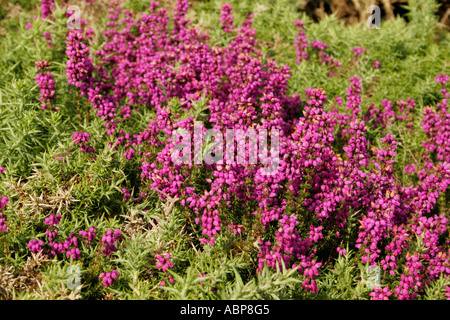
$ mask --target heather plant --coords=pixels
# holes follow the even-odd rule
[[[80,29],[67,27],[67,2],[44,1],[19,17],[19,25],[0,38],[0,273],[0,297],[8,299],[444,299],[450,298],[449,195],[450,173],[448,93],[450,48],[447,30],[437,23],[435,1],[409,1],[408,21],[400,17],[371,31],[364,25],[346,26],[333,15],[314,24],[292,1],[166,2],[111,1],[99,17],[81,18]],[[248,138],[226,136],[233,132],[246,132],[249,128],[270,133],[254,164],[250,148],[240,148]],[[183,151],[192,154],[192,162],[175,162],[173,154],[181,145],[176,132],[188,132],[193,141]],[[278,162],[274,174],[263,174],[274,161]],[[80,279],[80,286],[69,285],[74,276]],[[245,163],[233,161],[235,152]],[[370,270],[378,270],[376,282]]]

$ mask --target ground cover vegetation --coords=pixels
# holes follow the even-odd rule
[[[80,9],[80,28],[69,28],[67,22],[75,17],[66,1],[2,1],[0,43],[0,299],[450,299],[450,244],[448,222],[450,211],[450,118],[448,98],[450,44],[447,27],[440,23],[436,1],[410,1],[405,7],[406,16],[382,21],[379,29],[369,29],[365,24],[346,25],[333,14],[314,23],[295,1],[101,1],[73,1]],[[222,151],[206,133],[208,129],[222,134],[229,130],[279,130],[279,167],[273,175],[262,174],[268,162],[248,163],[208,162],[176,164],[172,156],[178,142],[172,134],[175,129],[194,133],[195,122],[204,124],[191,150],[201,149],[206,160]],[[368,273],[374,268],[379,271],[379,280]],[[6,8],[21,8],[16,16]],[[271,135],[267,144],[274,146],[275,137]],[[248,148],[241,156],[250,159]]]

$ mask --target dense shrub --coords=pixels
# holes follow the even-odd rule
[[[67,29],[67,5],[43,0],[35,19],[33,13],[21,15],[19,32],[12,30],[1,39],[0,94],[0,186],[1,296],[6,299],[104,298],[111,299],[443,299],[450,296],[450,241],[448,236],[450,165],[448,89],[449,34],[437,23],[435,2],[410,3],[408,24],[401,18],[370,31],[363,26],[345,27],[332,16],[314,24],[290,2],[193,3],[181,0],[171,8],[150,1],[145,10],[133,1],[102,6],[103,1],[83,1],[83,7],[99,14],[93,21],[81,20],[81,29]],[[253,164],[251,149],[240,150],[246,139],[237,137],[232,143],[241,162],[231,163],[219,137],[229,138],[230,130],[245,132],[250,129],[269,133],[270,152]],[[193,155],[187,164],[172,156],[181,144],[174,132],[187,133],[195,141],[183,150]],[[81,274],[81,286],[74,288],[68,281],[74,266]],[[369,273],[376,265],[379,279]]]

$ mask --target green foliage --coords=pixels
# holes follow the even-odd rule
[[[39,4],[39,0],[7,0],[6,2],[16,5],[20,5],[25,11],[29,11],[34,7],[35,7]]]
[[[360,271],[365,268],[358,268],[357,258],[356,258],[351,251],[346,254],[338,257],[333,265],[328,267],[321,277],[318,285],[320,289],[319,294],[319,299],[331,300],[329,299],[337,300],[335,299],[344,300],[367,299],[368,297],[369,290],[365,284],[361,281],[361,275]]]

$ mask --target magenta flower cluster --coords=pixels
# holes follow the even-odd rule
[[[49,15],[50,17],[52,13],[55,9],[55,5],[54,0],[40,0],[41,4],[41,14],[42,18],[47,18]]]
[[[359,46],[355,48],[351,48],[351,49],[354,53],[355,57],[357,57],[361,55],[365,52],[368,52],[369,50],[365,48],[363,48]]]
[[[222,25],[222,29],[226,32],[232,32],[234,28],[233,23],[233,11],[231,5],[228,3],[222,5],[221,10],[221,14],[220,21]]]
[[[75,144],[80,146],[80,151],[82,152],[95,153],[95,151],[93,147],[86,144],[84,144],[90,141],[90,134],[86,132],[75,132],[72,136],[72,140],[75,141]]]
[[[90,227],[87,231],[81,230],[83,231],[79,231],[79,235],[83,238],[86,239],[85,242],[86,247],[88,245],[94,240],[96,236],[95,231],[95,227]]]
[[[173,265],[170,260],[171,255],[169,254],[171,253],[167,253],[165,256],[159,255],[161,254],[156,255],[156,258],[158,261],[156,265],[157,268],[162,269],[163,272],[166,272],[166,270],[173,267]]]
[[[391,294],[393,293],[389,291],[389,287],[379,288],[381,287],[374,287],[374,291],[369,294],[372,298],[372,300],[389,300],[389,296],[393,295]]]
[[[318,292],[316,278],[324,262],[318,252],[325,242],[336,244],[331,255],[346,254],[343,237],[350,215],[357,212],[358,224],[357,238],[350,245],[361,261],[380,265],[387,274],[396,279],[396,285],[375,288],[371,298],[384,299],[393,296],[399,299],[413,299],[438,277],[450,278],[450,243],[441,243],[440,238],[448,232],[445,215],[433,213],[439,194],[446,191],[450,183],[450,152],[447,75],[440,75],[435,80],[441,85],[442,101],[425,109],[422,127],[427,139],[424,143],[423,163],[410,163],[403,170],[417,176],[417,183],[409,186],[400,185],[394,171],[399,144],[397,138],[388,131],[394,120],[409,123],[416,102],[410,98],[393,103],[386,98],[381,104],[363,108],[364,83],[358,75],[350,77],[345,98],[329,97],[323,88],[307,88],[303,99],[297,94],[289,94],[288,85],[290,70],[288,66],[280,66],[258,49],[251,15],[237,28],[232,30],[231,5],[222,6],[222,24],[234,37],[226,48],[208,44],[209,36],[190,26],[186,16],[189,4],[182,0],[175,6],[172,29],[167,12],[153,1],[148,11],[135,18],[132,12],[112,2],[104,42],[99,51],[90,52],[90,33],[72,29],[66,38],[68,59],[66,68],[69,84],[75,86],[102,119],[116,149],[122,148],[125,159],[139,158],[144,190],[141,196],[154,189],[161,191],[160,198],[177,197],[183,210],[195,223],[201,243],[213,246],[218,234],[228,227],[236,233],[255,232],[259,235],[258,272],[266,265],[273,268],[283,263],[289,268],[296,267],[304,278],[303,287],[310,292]],[[191,111],[202,98],[207,97],[204,122],[219,133],[230,129],[279,129],[279,167],[276,175],[261,174],[262,164],[253,165],[232,163],[192,164],[175,164],[171,155],[178,141],[171,139],[172,131],[181,128],[194,133],[194,122],[201,116]],[[333,67],[340,67],[341,63],[327,53],[328,46],[320,41],[307,41],[303,22],[297,20],[298,36],[295,43],[299,63],[310,58],[308,51],[317,52],[320,62]],[[120,124],[131,122],[131,113],[145,107],[151,108],[155,115],[143,132],[126,132]],[[120,241],[120,231],[108,230],[101,240],[105,256],[115,251]],[[172,266],[169,255],[157,257],[157,267],[165,271]],[[371,139],[367,133],[369,124],[384,132],[382,140]],[[73,139],[82,145],[90,137],[79,133]],[[36,251],[46,245],[35,241],[29,245]],[[168,102],[177,97],[180,103],[176,111]],[[426,250],[417,250],[415,240],[420,238]],[[251,228],[240,228],[239,221],[250,221]],[[368,50],[354,48],[355,57]],[[71,249],[76,247],[73,237],[67,240]],[[75,252],[63,246],[63,250],[76,258]],[[124,200],[128,201],[132,196],[123,189]],[[230,214],[240,208],[239,219]],[[206,128],[195,133],[204,138]],[[241,156],[248,160],[249,153],[247,149]]]
[[[309,56],[306,50],[309,46],[309,45],[305,32],[304,22],[300,20],[296,21],[295,20],[295,24],[298,28],[298,33],[297,38],[294,42],[296,48],[297,60],[297,64],[300,64],[302,60],[307,60]]]
[[[2,231],[5,232],[7,231],[7,226],[6,221],[7,223],[6,217],[3,213],[2,211],[5,209],[9,201],[10,200],[6,197],[1,197],[0,195],[0,234]]]
[[[30,250],[30,251],[34,253],[38,253],[42,251],[42,247],[44,246],[44,242],[43,240],[31,239],[27,245],[27,246]]]
[[[81,259],[82,249],[81,244],[87,247],[90,246],[100,246],[102,255],[109,256],[113,252],[117,251],[117,246],[121,232],[118,230],[107,230],[102,238],[101,243],[94,242],[96,238],[95,227],[91,227],[86,230],[82,230],[77,233],[71,232],[64,240],[58,241],[57,240],[59,232],[57,227],[60,223],[62,216],[59,214],[53,214],[44,219],[44,225],[47,225],[46,236],[46,240],[31,239],[27,245],[31,252],[35,253],[39,253],[45,256],[52,257],[62,253],[68,258],[77,259]]]
[[[41,106],[43,110],[46,109],[48,104],[50,104],[51,100],[54,99],[55,93],[55,85],[54,76],[50,74],[50,71],[46,69],[51,66],[51,62],[43,61],[45,60],[41,60],[35,63],[38,71],[39,72],[36,76],[35,80],[38,85],[40,89],[41,95],[39,99],[43,104]]]
[[[112,252],[116,252],[117,251],[117,247],[116,246],[118,243],[121,237],[121,231],[117,229],[115,230],[107,230],[101,241],[103,245],[103,253],[107,256],[109,256]]]
[[[44,220],[44,224],[48,224],[51,228],[52,227],[55,225],[59,225],[59,223],[61,219],[62,218],[60,214],[55,214],[57,215],[51,215]]]
[[[445,75],[438,75],[434,80],[442,85],[441,92],[443,97],[441,101],[437,104],[436,108],[428,107],[423,111],[424,115],[422,122],[422,128],[429,138],[423,142],[423,147],[430,152],[423,155],[423,159],[430,160],[432,153],[436,153],[437,160],[441,161],[450,162],[450,114],[447,110],[449,105],[449,100],[450,95],[444,85],[449,81],[449,76]]]
[[[95,227],[91,227],[86,230],[79,231],[78,234],[72,232],[62,241],[56,241],[58,234],[57,226],[58,226],[62,217],[58,214],[55,215],[51,215],[45,219],[44,224],[49,226],[46,232],[46,239],[42,240],[34,239],[30,240],[27,246],[32,253],[41,254],[47,257],[54,257],[61,253],[68,259],[81,259],[82,252],[83,248],[81,244],[84,243],[85,247],[94,246],[103,249],[97,253],[108,256],[113,252],[118,251],[116,246],[120,238],[121,232],[118,230],[107,230],[100,243],[94,242],[96,238]],[[100,274],[99,279],[103,281],[103,286],[107,287],[113,284],[120,273],[114,269],[113,271]]]
[[[86,94],[86,89],[87,83],[90,79],[90,75],[93,71],[92,60],[89,56],[89,47],[82,43],[84,37],[79,30],[75,29],[70,31],[67,36],[66,41],[67,45],[66,54],[69,58],[66,64],[66,71],[68,78],[68,83],[77,87],[81,89],[81,93],[82,95]]]
[[[124,202],[126,202],[131,198],[131,194],[129,192],[126,188],[123,188],[121,189],[123,194],[122,200],[123,198]]]
[[[324,43],[323,41],[313,40],[309,43],[305,32],[304,21],[298,20],[293,23],[297,26],[298,30],[297,38],[293,41],[296,48],[297,60],[297,64],[299,64],[305,60],[309,60],[310,56],[307,50],[310,46],[313,50],[315,49],[319,58],[319,62],[327,65],[334,66],[340,68],[342,67],[341,63],[335,58],[327,53],[326,50],[328,48],[328,44]],[[330,72],[329,77],[334,76],[333,72]]]
[[[100,280],[103,280],[103,286],[106,287],[110,286],[114,283],[117,278],[119,274],[120,273],[116,270],[112,270],[112,271],[104,273],[101,273],[99,277]]]

